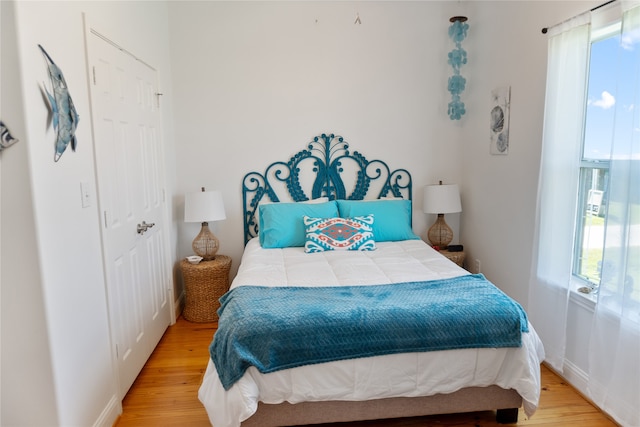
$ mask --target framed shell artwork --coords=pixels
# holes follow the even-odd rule
[[[500,155],[507,155],[509,150],[509,126],[510,104],[510,87],[495,88],[491,93],[490,129],[490,150],[491,154]]]

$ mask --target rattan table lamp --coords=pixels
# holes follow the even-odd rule
[[[462,211],[458,184],[453,184],[443,185],[441,180],[439,185],[429,185],[424,187],[424,191],[423,212],[431,214],[437,214],[437,219],[427,232],[427,237],[432,246],[442,249],[446,249],[453,239],[453,232],[444,219],[444,214],[449,213],[456,213]]]
[[[225,220],[226,218],[222,196],[220,191],[206,191],[202,186],[202,192],[187,193],[185,197],[185,222],[201,222],[202,226],[200,233],[194,239],[192,245],[194,252],[205,260],[214,260],[219,247],[219,242],[215,235],[211,232],[208,226],[208,222],[213,221]]]

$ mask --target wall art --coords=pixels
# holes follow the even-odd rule
[[[47,60],[47,66],[52,86],[53,95],[44,87],[47,97],[52,115],[53,128],[57,131],[55,148],[54,161],[58,161],[70,143],[73,152],[76,150],[77,143],[75,133],[79,120],[79,116],[76,111],[65,80],[62,72],[42,46],[38,45]]]
[[[490,129],[490,150],[491,154],[502,155],[508,154],[509,146],[509,126],[510,104],[510,87],[495,88],[491,93]]]
[[[455,44],[455,48],[448,53],[448,63],[452,66],[453,74],[448,80],[448,89],[451,94],[452,98],[448,105],[448,114],[451,120],[460,120],[466,112],[465,105],[460,96],[465,89],[466,83],[466,79],[461,75],[460,70],[462,66],[467,63],[467,52],[462,47],[461,43],[466,37],[470,25],[466,22],[468,18],[463,16],[457,16],[450,18],[451,24],[448,31],[449,36]]]
[[[19,141],[19,140],[13,137],[10,132],[7,126],[0,120],[0,152]]]

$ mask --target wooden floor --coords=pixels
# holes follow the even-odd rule
[[[176,324],[169,328],[123,402],[123,413],[115,425],[119,427],[210,426],[206,413],[197,397],[197,392],[208,361],[208,347],[216,327],[215,323],[201,324],[188,322],[180,317]],[[539,408],[531,419],[527,419],[521,409],[517,426],[561,426],[600,427],[617,425],[585,400],[560,378],[543,366],[542,371],[542,390]],[[494,413],[489,411],[471,413],[352,423],[331,424],[337,427],[407,427],[430,426],[483,427],[497,426]]]

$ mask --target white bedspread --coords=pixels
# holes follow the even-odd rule
[[[336,400],[358,401],[391,397],[411,397],[453,392],[463,387],[497,385],[507,389],[513,388],[523,397],[525,414],[530,417],[537,408],[540,391],[540,364],[544,357],[543,346],[533,327],[529,325],[530,332],[523,334],[523,346],[518,348],[470,349],[390,355],[317,364],[262,375],[254,368],[249,368],[244,376],[227,391],[221,385],[214,365],[210,359],[199,392],[199,397],[215,427],[236,427],[256,411],[258,402],[271,403]],[[334,286],[384,284],[441,279],[470,274],[419,240],[377,243],[377,250],[368,252],[329,252],[305,254],[303,248],[261,249],[257,238],[250,241],[246,247],[238,273],[231,286]]]

